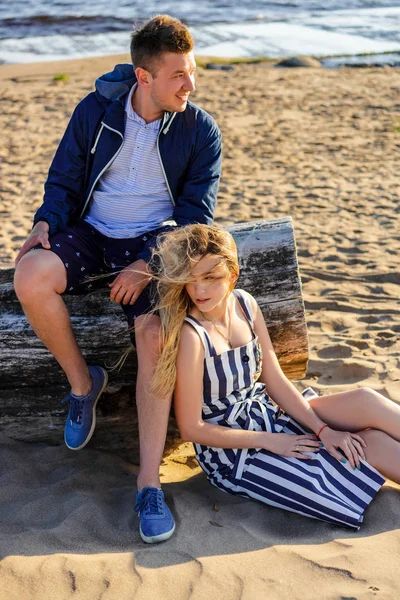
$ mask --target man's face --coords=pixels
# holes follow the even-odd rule
[[[168,52],[164,53],[156,71],[154,77],[150,76],[150,95],[155,107],[161,111],[178,112],[182,112],[185,110],[189,94],[195,90],[195,77],[196,63],[192,52],[185,54]]]

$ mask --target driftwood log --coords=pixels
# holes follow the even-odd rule
[[[68,392],[67,381],[59,366],[29,326],[13,290],[13,269],[0,270],[0,427],[10,437],[27,442],[63,443],[63,430],[67,408],[61,407],[60,401]],[[240,224],[229,228],[237,243],[241,270],[237,287],[246,289],[255,296],[264,314],[275,349],[283,369],[289,378],[298,379],[304,376],[308,358],[308,341],[292,222],[290,218]],[[120,307],[108,301],[108,291],[104,289],[84,297],[65,297],[78,342],[89,364],[113,365],[131,343]],[[134,400],[136,369],[136,355],[132,352],[120,372],[110,374],[110,384],[99,402],[96,431],[90,443],[92,447],[113,452],[136,464],[139,460],[136,405]],[[171,450],[179,439],[175,420],[171,416],[165,452]]]

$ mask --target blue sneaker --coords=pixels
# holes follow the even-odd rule
[[[168,507],[165,502],[163,491],[154,487],[144,487],[141,492],[136,494],[136,503],[134,509],[138,513],[140,520],[140,534],[142,539],[147,543],[155,543],[164,541],[171,537],[175,529],[175,524],[174,519]]]
[[[89,371],[93,382],[91,391],[87,396],[79,397],[75,396],[70,393],[61,403],[70,402],[70,407],[64,431],[64,437],[67,447],[73,450],[80,450],[88,443],[92,436],[96,425],[96,405],[108,382],[108,374],[104,369],[98,366],[90,366]]]

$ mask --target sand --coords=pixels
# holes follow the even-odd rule
[[[26,445],[1,437],[0,495],[1,600],[61,600],[69,598],[113,600],[144,599],[284,599],[399,598],[398,565],[400,554],[400,487],[388,482],[368,509],[362,528],[358,533],[223,494],[209,485],[194,459],[190,444],[184,444],[162,463],[162,484],[177,520],[177,533],[165,544],[150,547],[141,543],[133,510],[136,467],[112,455],[90,449],[74,454],[62,446]],[[224,167],[215,222],[222,224],[291,215],[294,220],[310,338],[311,358],[305,384],[324,394],[368,385],[400,403],[400,323],[399,288],[400,229],[399,225],[400,71],[389,69],[304,69],[284,70],[263,64],[238,66],[231,72],[199,70],[194,100],[216,117],[224,137]],[[1,127],[1,200],[0,265],[8,268],[30,228],[32,216],[41,199],[47,168],[75,103],[92,89],[94,78],[128,56],[35,65],[9,65],[0,67]],[[54,82],[54,74],[68,74],[68,81]]]

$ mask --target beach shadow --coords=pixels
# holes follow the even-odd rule
[[[359,531],[311,519],[254,501],[223,493],[209,484],[204,475],[199,474],[184,483],[165,485],[170,506],[174,509],[174,505],[178,504],[173,514],[178,515],[176,535],[163,545],[142,547],[134,552],[134,564],[148,569],[180,564],[206,557],[257,551],[274,546],[307,545],[325,544],[334,541],[349,547],[354,539],[372,536],[385,532],[398,529],[400,510],[399,503],[400,491],[388,485],[382,489],[366,511],[364,522]],[[218,513],[213,509],[218,506]]]
[[[380,492],[367,510],[364,525],[357,531],[307,518],[236,496],[225,494],[210,484],[203,473],[198,473],[184,481],[163,485],[168,503],[176,519],[176,533],[166,543],[145,546],[138,533],[138,520],[134,510],[136,480],[134,467],[116,456],[88,448],[76,454],[61,446],[52,447],[42,444],[28,444],[11,440],[3,434],[0,438],[1,463],[0,468],[0,559],[10,555],[29,556],[68,554],[132,553],[132,569],[139,567],[150,569],[193,562],[194,568],[202,557],[250,552],[280,545],[317,544],[376,535],[398,528],[400,512],[398,489],[387,486]]]

